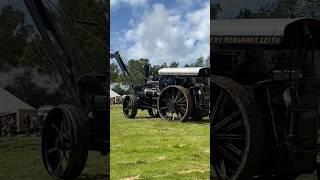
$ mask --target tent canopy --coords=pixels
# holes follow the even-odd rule
[[[121,97],[121,95],[117,94],[117,93],[110,89],[110,95],[111,99],[113,97]]]
[[[17,97],[13,95],[4,89],[0,87],[0,114],[3,113],[15,112],[19,110],[35,110],[35,108],[27,104],[21,100]]]

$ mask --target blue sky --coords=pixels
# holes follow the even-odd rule
[[[156,64],[169,63],[173,61],[177,61],[182,65],[189,63],[193,63],[196,59],[202,56],[205,57],[209,55],[210,51],[210,0],[120,0],[111,0],[111,28],[110,32],[111,42],[110,42],[112,51],[120,51],[121,54],[128,59],[149,58],[152,64]]]
[[[191,63],[201,56],[205,57],[209,55],[210,22],[209,17],[210,13],[209,0],[110,0],[111,8],[111,28],[110,32],[111,42],[111,49],[119,51],[122,55],[128,59],[133,58],[148,58],[155,64],[169,63],[173,61],[178,61],[182,66],[187,63]],[[247,8],[256,10],[270,0],[211,0],[212,2],[221,4],[223,11],[219,16],[221,18],[233,18],[238,15],[240,8]],[[24,5],[23,0],[14,0],[18,8],[26,12]],[[8,0],[0,0],[0,8],[8,4]],[[30,21],[30,16],[27,15],[27,20]]]

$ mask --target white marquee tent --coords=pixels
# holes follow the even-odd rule
[[[117,93],[110,89],[110,98],[119,97],[121,97],[121,95],[117,94]]]
[[[122,99],[121,95],[117,94],[117,93],[110,89],[110,104],[118,104],[122,103]]]
[[[15,117],[17,125],[17,129],[18,133],[23,131],[25,128],[24,120],[25,120],[27,116],[28,116],[32,118],[36,118],[37,116],[37,112],[35,108],[29,105],[17,97],[10,93],[6,90],[0,87],[0,118],[1,122],[4,119],[8,118],[8,116],[12,117],[13,116]]]
[[[25,110],[35,110],[35,108],[27,104],[17,97],[10,93],[4,89],[0,87],[0,114],[2,113],[6,113],[17,112],[17,111],[22,109]]]

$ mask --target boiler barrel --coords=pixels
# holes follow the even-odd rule
[[[158,91],[154,89],[152,89],[146,88],[144,91],[145,97],[157,97],[158,95]]]

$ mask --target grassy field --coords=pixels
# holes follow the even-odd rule
[[[49,176],[48,176],[42,164],[42,160],[40,155],[40,138],[32,137],[28,138],[24,137],[17,137],[16,139],[0,138],[0,180],[40,180],[53,179]],[[78,179],[81,180],[88,180],[95,179],[100,180],[105,180],[106,170],[106,157],[101,155],[96,152],[90,152],[87,164],[83,173]]]
[[[110,163],[111,167],[110,171],[111,179],[125,179],[129,180],[140,179],[209,179],[210,136],[209,124],[205,122],[201,123],[189,122],[184,123],[176,122],[169,122],[159,119],[154,119],[150,118],[146,111],[138,111],[136,119],[127,119],[123,117],[121,106],[111,106],[111,146]]]

